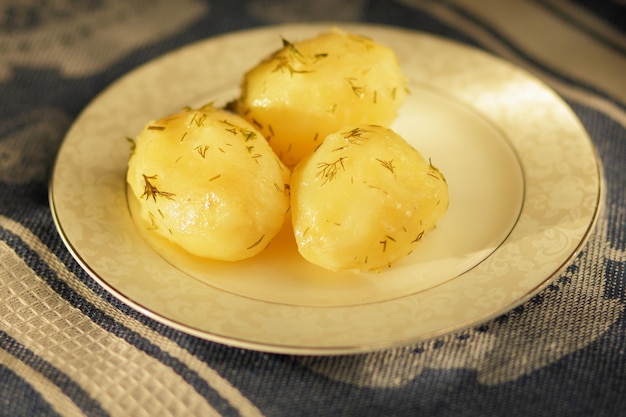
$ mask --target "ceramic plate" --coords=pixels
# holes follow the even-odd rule
[[[125,303],[156,320],[190,334],[229,345],[272,352],[298,354],[331,354],[361,352],[421,341],[483,322],[520,304],[549,283],[570,262],[587,239],[597,217],[602,193],[601,167],[589,137],[571,110],[554,92],[525,71],[481,51],[430,35],[388,27],[361,25],[340,25],[346,31],[362,34],[393,48],[409,80],[410,94],[392,127],[442,170],[448,181],[451,201],[449,211],[413,254],[380,273],[333,273],[310,264],[299,256],[288,225],[263,254],[244,262],[232,263],[202,261],[176,251],[166,251],[170,244],[147,235],[134,227],[126,197],[125,174],[130,147],[126,138],[135,136],[146,122],[184,107],[211,101],[225,103],[236,96],[243,72],[281,45],[281,36],[294,42],[329,29],[330,24],[273,26],[230,34],[192,44],[138,68],[109,87],[88,106],[70,129],[59,153],[50,189],[51,208],[63,241],[83,268],[99,283]]]

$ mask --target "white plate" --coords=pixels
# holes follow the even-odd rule
[[[298,254],[288,226],[261,256],[238,263],[203,262],[178,252],[165,259],[158,252],[169,243],[142,236],[132,224],[125,192],[125,171],[130,149],[126,137],[136,135],[147,121],[187,106],[209,101],[226,102],[236,95],[243,72],[281,45],[280,36],[293,41],[318,34],[331,26],[318,24],[267,27],[220,36],[182,48],[133,71],[108,88],[88,106],[72,126],[60,150],[50,189],[50,202],[57,227],[69,250],[86,271],[117,298],[152,318],[187,333],[226,344],[265,351],[298,354],[330,354],[360,352],[420,341],[483,322],[520,304],[549,283],[578,252],[596,221],[602,196],[602,175],[597,155],[581,123],[559,97],[534,77],[506,62],[472,48],[425,34],[394,28],[365,25],[340,25],[343,30],[363,34],[394,49],[410,82],[410,93],[393,127],[439,168],[448,180],[451,198],[449,211],[413,254],[382,273],[332,273],[307,263]]]

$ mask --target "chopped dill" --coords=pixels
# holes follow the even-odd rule
[[[134,138],[127,136],[126,137],[127,142],[130,144],[131,153],[134,153],[136,148],[136,142]]]
[[[227,126],[228,126],[225,130],[230,133],[234,135],[241,134],[246,142],[251,140],[256,139],[257,134],[253,131],[244,127],[239,126],[225,119],[219,122]]]
[[[424,233],[424,231],[421,231],[417,236],[411,243],[417,243],[421,241],[423,237]]]
[[[248,250],[253,248],[261,243],[265,236],[266,235],[262,235],[259,239],[250,246],[245,249],[249,249]]]

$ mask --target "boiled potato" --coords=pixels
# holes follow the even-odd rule
[[[291,168],[318,145],[324,137],[348,125],[367,123],[371,124],[388,125],[394,120],[406,94],[406,81],[393,50],[366,38],[335,29],[316,37],[293,43],[283,39],[283,47],[244,74],[240,96],[233,104],[233,109],[260,129],[282,161]]]
[[[139,217],[136,221],[194,255],[218,260],[235,261],[250,257],[262,251],[281,228],[289,208],[289,171],[276,156],[260,132],[240,117],[209,105],[198,109],[188,109],[161,119],[149,122],[135,140],[135,147],[128,166],[127,179],[132,195],[140,204]]]
[[[303,257],[310,262],[331,270],[380,270],[412,252],[425,235],[444,214],[449,204],[447,183],[440,171],[397,134],[388,128],[370,125],[358,125],[345,128],[325,138],[318,149],[294,168],[291,185],[292,222],[298,248]]]

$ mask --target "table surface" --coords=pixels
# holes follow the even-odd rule
[[[291,1],[274,0],[224,1],[111,0],[72,2],[8,2],[0,3],[0,398],[0,415],[259,416],[607,416],[626,415],[626,29],[626,4],[617,0],[411,0]],[[603,206],[596,225],[580,253],[547,288],[522,305],[478,326],[416,344],[374,352],[340,356],[295,356],[258,352],[206,341],[165,326],[129,308],[98,285],[73,258],[57,233],[48,203],[48,188],[57,150],[78,114],[115,80],[146,62],[190,43],[237,30],[285,23],[328,22],[376,23],[425,32],[448,38],[504,58],[544,81],[561,96],[579,118],[596,147],[603,168],[605,187]]]

